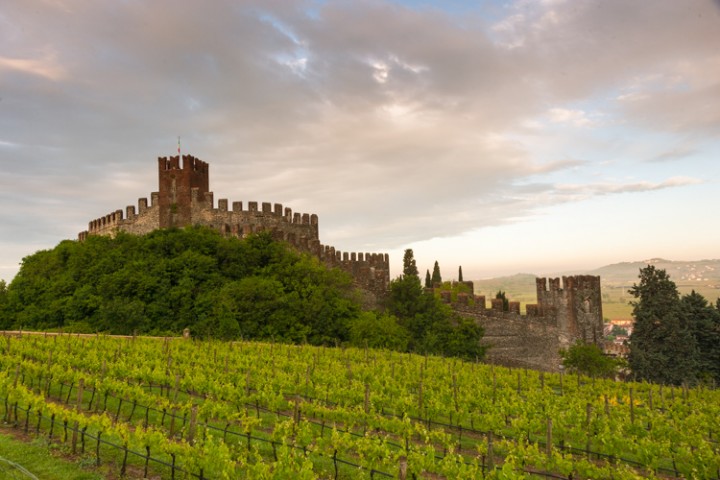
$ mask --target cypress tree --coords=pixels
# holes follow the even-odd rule
[[[433,287],[431,278],[429,270],[430,269],[426,270],[425,283],[425,288],[431,288]]]
[[[462,266],[459,266],[458,279],[459,282],[463,282],[463,279]]]
[[[437,261],[435,261],[431,280],[433,284],[434,285],[438,284],[442,284],[442,277],[441,277],[439,265]]]
[[[418,271],[415,259],[414,258],[414,254],[412,249],[406,249],[404,253],[403,264],[403,275],[408,276],[413,276],[418,277],[419,272]]]

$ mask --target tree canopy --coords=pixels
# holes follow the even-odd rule
[[[442,284],[442,277],[441,275],[439,266],[438,261],[435,261],[431,278],[431,281],[433,285],[438,285]]]
[[[196,227],[179,230],[169,229],[157,230],[145,236],[137,236],[119,232],[116,237],[90,236],[84,242],[64,241],[51,250],[41,251],[24,258],[20,270],[7,289],[4,309],[0,317],[1,328],[51,329],[118,334],[177,334],[188,326],[194,335],[228,338],[248,338],[324,344],[348,340],[348,321],[358,316],[360,309],[349,276],[340,270],[326,268],[315,258],[297,253],[281,242],[273,241],[269,234],[258,234],[243,240],[225,237],[210,229]]]
[[[20,271],[9,285],[0,281],[0,329],[59,330],[82,333],[178,335],[187,327],[194,336],[228,339],[253,339],[333,345],[346,343],[424,353],[438,353],[472,359],[484,353],[478,342],[483,331],[472,322],[455,315],[449,307],[423,291],[412,250],[405,251],[403,275],[391,283],[386,312],[362,311],[358,294],[349,275],[341,270],[328,268],[310,255],[298,253],[285,243],[276,241],[266,232],[242,239],[227,237],[206,227],[189,227],[184,229],[162,229],[140,236],[119,232],[115,237],[91,236],[84,241],[63,241],[51,250],[40,251],[23,259]]]
[[[409,268],[404,274],[391,282],[387,311],[408,333],[408,345],[410,350],[420,353],[431,353],[462,357],[468,359],[483,358],[484,348],[480,346],[479,342],[483,334],[482,328],[470,320],[462,317],[432,294],[426,294],[423,290],[417,273],[411,274],[413,268]],[[412,250],[406,250],[404,261],[405,266],[415,266],[415,261]]]
[[[613,377],[624,362],[604,355],[602,349],[597,345],[580,342],[567,349],[560,350],[560,354],[563,360],[562,364],[568,371],[581,373],[595,377]]]
[[[636,378],[661,383],[677,384],[704,381],[720,381],[720,312],[709,304],[702,296],[694,292],[681,298],[675,284],[664,271],[650,265],[640,270],[639,281],[628,291],[638,300],[631,302],[635,321],[630,340],[629,366]]]

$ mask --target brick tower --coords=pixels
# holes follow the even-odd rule
[[[182,167],[180,163],[180,156],[158,158],[159,188],[159,228],[185,227],[192,224],[192,207],[193,189],[197,189],[197,201],[203,202],[206,194],[209,190],[209,168],[208,164],[190,155],[182,155]]]

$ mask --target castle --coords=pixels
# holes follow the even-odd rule
[[[146,198],[139,198],[137,211],[133,205],[126,207],[125,215],[119,210],[89,222],[88,230],[79,234],[79,239],[83,240],[89,235],[114,235],[118,230],[141,235],[157,229],[198,225],[208,226],[226,234],[240,237],[259,232],[270,232],[273,238],[288,242],[298,250],[312,254],[331,267],[337,267],[351,274],[356,285],[376,299],[385,294],[389,285],[389,259],[387,254],[342,252],[320,243],[318,218],[315,214],[295,213],[279,204],[248,202],[245,210],[242,201],[234,201],[229,209],[227,199],[220,199],[214,207],[214,193],[209,190],[209,164],[189,155],[158,158],[158,192],[151,193],[150,205]]]
[[[228,199],[219,199],[215,207],[213,193],[209,189],[209,164],[189,155],[158,158],[158,191],[151,193],[150,204],[146,198],[139,198],[137,209],[131,205],[89,222],[88,230],[79,233],[78,238],[82,241],[89,235],[114,235],[119,231],[142,235],[157,229],[201,225],[211,227],[225,234],[240,237],[259,232],[270,232],[273,238],[287,242],[300,251],[309,253],[328,266],[340,268],[351,275],[357,287],[366,294],[366,304],[375,304],[386,295],[390,284],[388,254],[344,252],[320,243],[318,218],[316,214],[295,213],[279,204],[248,202],[245,210],[242,201],[233,201],[229,209]],[[474,319],[485,328],[484,342],[490,346],[488,358],[498,363],[554,370],[561,363],[557,351],[580,339],[601,344],[603,324],[599,276],[563,277],[562,288],[559,279],[546,279],[537,279],[537,304],[526,306],[526,315],[521,315],[519,302],[509,302],[509,311],[503,311],[502,300],[491,299],[491,308],[487,309],[485,296],[474,295],[471,282],[463,282],[470,287],[471,294],[459,294],[455,303],[450,302],[449,292],[443,292],[443,299],[461,314]]]

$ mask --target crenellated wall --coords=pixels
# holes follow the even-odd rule
[[[603,327],[600,282],[600,276],[571,276],[552,279],[536,278],[537,304],[526,304],[526,313],[521,315],[519,302],[509,301],[508,311],[504,311],[502,299],[491,298],[489,308],[485,296],[475,294],[471,283],[463,282],[470,287],[471,294],[458,293],[456,302],[451,302],[451,294],[448,290],[440,292],[441,298],[463,316],[473,319],[486,330],[482,343],[489,346],[487,360],[509,366],[520,366],[553,371],[558,370],[561,363],[559,350],[571,346],[579,340],[597,344],[602,347],[603,341],[602,331]]]
[[[189,155],[158,158],[158,192],[151,193],[151,199],[139,198],[137,206],[127,206],[125,212],[118,210],[90,222],[87,230],[78,235],[82,241],[89,235],[114,235],[119,231],[145,235],[156,229],[194,225],[209,226],[229,236],[244,237],[253,233],[270,232],[273,238],[287,242],[299,251],[311,254],[327,265],[347,271],[366,296],[363,300],[367,306],[376,306],[389,290],[389,258],[387,254],[341,251],[320,243],[318,215],[295,212],[279,203],[218,200],[215,206],[213,193],[209,189],[209,164]],[[559,350],[581,340],[602,345],[603,325],[600,278],[593,276],[570,276],[552,279],[540,278],[536,279],[537,303],[526,305],[526,314],[521,314],[519,302],[510,301],[505,312],[502,300],[474,294],[474,282],[462,282],[471,293],[458,293],[454,303],[450,291],[440,291],[441,298],[463,316],[473,319],[485,329],[484,344],[489,346],[488,361],[513,366],[521,366],[556,371],[560,364]]]
[[[89,222],[88,230],[79,233],[78,238],[83,241],[89,235],[114,235],[119,231],[142,235],[159,228],[182,227],[192,225],[203,225],[216,229],[224,234],[242,238],[253,233],[270,232],[275,239],[286,241],[300,251],[312,254],[330,266],[339,268],[351,274],[357,286],[368,292],[371,304],[384,297],[389,287],[389,259],[387,254],[355,253],[335,251],[334,247],[321,245],[319,237],[319,222],[317,214],[297,213],[277,203],[249,201],[245,209],[242,201],[235,201],[230,204],[227,199],[219,199],[215,207],[213,192],[209,191],[209,165],[190,155],[158,158],[158,176],[159,192],[152,192],[150,205],[145,197],[138,200],[138,208],[127,206],[125,216],[121,209]]]

